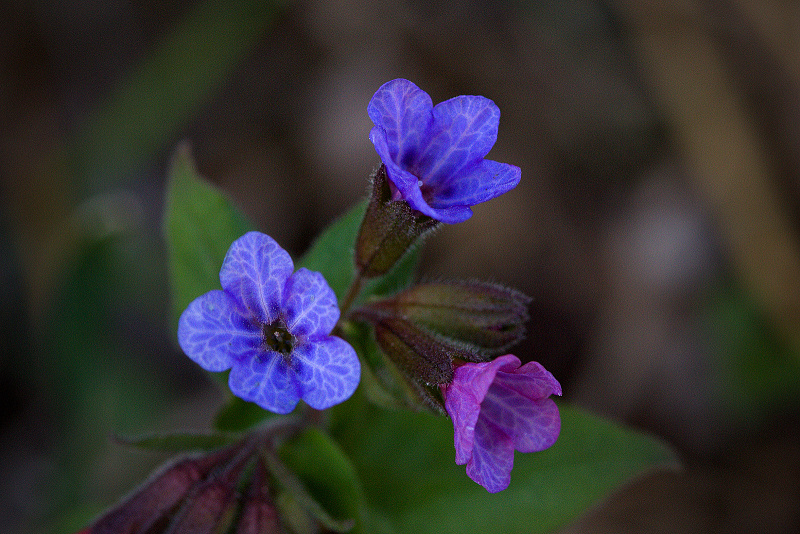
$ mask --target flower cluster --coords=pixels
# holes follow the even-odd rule
[[[369,103],[368,113],[374,124],[369,136],[382,162],[373,179],[373,191],[356,240],[354,280],[340,307],[323,275],[302,268],[296,271],[289,255],[271,237],[252,231],[233,242],[220,270],[221,289],[213,290],[195,299],[179,318],[178,340],[185,353],[206,370],[217,372],[230,369],[229,384],[234,395],[281,415],[292,411],[300,400],[321,411],[349,398],[358,386],[362,365],[375,365],[375,360],[357,354],[349,342],[363,348],[362,340],[349,338],[344,323],[368,325],[384,359],[398,372],[375,372],[389,392],[398,375],[415,402],[449,415],[454,425],[456,464],[466,464],[467,474],[491,493],[508,487],[515,450],[526,453],[546,449],[556,441],[560,428],[558,408],[549,396],[562,394],[558,381],[537,362],[522,364],[517,357],[503,352],[523,337],[529,299],[519,292],[494,284],[472,281],[414,285],[392,295],[359,299],[365,280],[388,274],[419,238],[439,224],[461,222],[472,216],[471,206],[504,194],[518,184],[521,172],[518,167],[485,159],[497,138],[500,111],[492,101],[479,96],[458,96],[434,106],[428,94],[409,81],[400,79],[383,84]]]
[[[182,434],[183,439],[193,440],[196,445],[211,438],[228,444],[210,451],[202,447],[169,461],[138,488],[77,534],[153,534],[210,532],[225,533],[345,532],[351,530],[357,521],[349,509],[336,509],[337,500],[329,500],[330,510],[318,500],[332,490],[327,480],[319,478],[309,483],[291,469],[292,459],[287,462],[280,453],[287,448],[298,446],[302,448],[319,441],[321,434],[315,429],[302,429],[298,418],[285,418],[276,420],[240,437]],[[312,464],[322,470],[325,459],[313,454],[302,456],[303,464]],[[353,481],[343,480],[345,490]]]
[[[466,283],[411,288],[395,297],[366,306],[358,313],[375,327],[378,343],[415,384],[418,392],[428,405],[443,404],[455,427],[456,464],[467,465],[467,475],[493,493],[508,487],[515,449],[521,452],[541,451],[551,446],[560,434],[559,410],[549,395],[561,395],[561,387],[554,377],[535,361],[520,366],[520,360],[511,354],[490,358],[522,338],[527,300],[522,294],[501,287]],[[494,198],[514,188],[520,181],[521,169],[512,165],[484,159],[497,140],[500,111],[492,101],[480,96],[459,96],[433,106],[430,96],[408,80],[398,79],[386,83],[374,94],[367,111],[375,126],[369,134],[390,182],[391,200],[404,202],[418,215],[410,218],[413,222],[429,218],[446,223],[462,222],[472,216],[471,206]],[[395,213],[386,216],[396,221]]]

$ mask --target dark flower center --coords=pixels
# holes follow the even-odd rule
[[[262,325],[262,331],[265,345],[270,349],[278,352],[284,355],[290,355],[296,342],[296,338],[292,335],[280,321],[269,324]]]

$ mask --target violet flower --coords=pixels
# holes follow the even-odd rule
[[[335,295],[321,274],[302,268],[293,273],[294,267],[290,255],[266,234],[250,232],[233,242],[219,271],[222,290],[213,290],[195,299],[183,313],[179,321],[178,336],[180,346],[188,356],[206,370],[216,372],[230,369],[229,384],[234,395],[257,404],[270,411],[283,414],[292,411],[301,398],[312,408],[326,409],[349,398],[357,387],[360,377],[360,364],[354,349],[345,341],[330,334],[340,315]]]
[[[545,450],[556,441],[560,431],[560,416],[555,402],[548,397],[552,394],[561,395],[561,387],[557,380],[537,362],[529,362],[522,366],[516,356],[508,354],[489,362],[464,364],[456,368],[452,384],[441,386],[445,402],[445,408],[453,421],[455,435],[456,465],[467,465],[466,470],[469,477],[492,493],[501,491],[509,485],[515,449],[521,452],[533,452]]]
[[[490,200],[514,188],[520,182],[521,170],[515,166],[484,159],[496,141],[500,114],[498,107],[489,99],[479,96],[458,96],[433,106],[430,96],[408,80],[396,79],[381,86],[368,104],[368,114],[374,124],[369,136],[386,168],[387,174],[393,185],[395,199],[405,199],[411,207],[428,216],[446,223],[459,223],[472,216],[470,206]]]

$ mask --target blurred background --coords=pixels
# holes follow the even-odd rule
[[[74,532],[143,477],[162,458],[121,449],[110,441],[112,434],[206,426],[219,399],[208,380],[178,349],[166,322],[170,303],[160,220],[168,162],[177,142],[190,140],[201,173],[229,193],[254,223],[298,257],[320,230],[367,191],[367,176],[379,161],[368,138],[367,102],[381,84],[398,76],[412,80],[439,101],[464,93],[491,97],[502,110],[499,138],[489,158],[521,166],[522,182],[514,191],[476,208],[472,220],[442,229],[426,244],[422,278],[478,277],[516,286],[533,297],[529,339],[514,351],[524,360],[538,360],[561,380],[567,401],[661,436],[677,449],[686,469],[642,477],[578,519],[566,532],[800,532],[800,66],[800,3],[790,0],[571,0],[331,1],[207,0],[199,2],[22,0],[4,3],[0,31],[0,316],[0,532]]]

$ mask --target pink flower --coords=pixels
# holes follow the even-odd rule
[[[453,421],[456,464],[465,465],[469,477],[492,493],[501,491],[509,485],[515,450],[522,452],[536,452],[549,448],[556,440],[560,431],[560,416],[555,402],[548,397],[552,394],[561,395],[561,386],[551,373],[534,361],[521,366],[517,356],[509,354],[484,363],[466,363],[455,369],[453,383],[441,386],[446,410]]]

